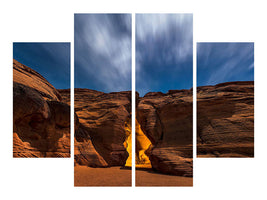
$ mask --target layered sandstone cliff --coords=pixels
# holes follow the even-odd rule
[[[137,167],[152,168],[158,172],[176,175],[188,176],[192,176],[192,90],[169,91],[167,94],[157,93],[150,93],[141,98],[136,93],[136,150],[135,154]],[[75,89],[75,110],[77,117],[75,130],[75,163],[77,164],[95,167],[124,166],[131,166],[131,92],[125,92],[105,93],[87,89]]]
[[[135,154],[137,167],[145,168],[150,167],[161,173],[184,176],[192,176],[193,161],[192,156],[193,119],[192,100],[192,89],[190,90],[171,90],[165,94],[158,92],[151,92],[140,98],[136,92],[136,150]],[[87,89],[75,89],[75,109],[77,116],[75,139],[75,162],[79,164],[95,167],[122,166],[131,166],[131,122],[131,92],[105,93]],[[227,157],[231,156],[242,157],[253,156],[254,140],[253,128],[254,126],[254,116],[253,112],[254,106],[254,89],[253,82],[233,82],[198,88],[197,132],[198,156],[204,156],[208,157],[212,156]]]
[[[57,90],[44,78],[39,73],[13,59],[13,157],[70,157],[70,107],[61,101],[61,96]]]
[[[131,122],[131,92],[121,92],[105,93],[87,89],[74,89],[75,97],[75,111],[78,117],[75,129],[75,162],[78,164],[82,164],[93,167],[122,166],[124,166],[129,155],[128,149],[129,151],[127,140],[130,135],[129,128],[127,128]]]
[[[192,90],[171,90],[165,94],[158,92],[148,93],[143,97],[139,97],[138,99],[136,111],[136,117],[144,134],[148,137],[152,144],[151,149],[146,150],[150,160],[153,169],[159,172],[168,174],[184,176],[192,176],[193,161],[192,156],[192,148],[193,126],[192,119],[193,121],[192,99]]]
[[[241,82],[229,82],[220,84],[213,86],[208,86],[198,87],[197,100],[197,154],[201,157],[254,157],[254,81],[243,81]]]

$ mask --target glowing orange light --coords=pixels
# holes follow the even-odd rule
[[[135,157],[136,163],[136,167],[145,168],[151,168],[151,164],[149,158],[146,153],[147,150],[151,148],[151,144],[152,145],[150,141],[143,132],[137,120],[135,120],[136,126],[136,152]],[[130,167],[132,166],[132,146],[131,123],[131,119],[130,119],[125,122],[125,129],[126,137],[127,137],[124,143],[124,145],[126,149],[129,154],[129,156],[127,159],[125,166]]]

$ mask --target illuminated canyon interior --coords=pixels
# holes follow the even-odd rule
[[[136,165],[134,165],[138,168],[152,168],[151,163],[149,159],[149,151],[150,151],[152,147],[152,143],[151,142],[143,132],[140,125],[137,120],[135,120],[136,132]]]
[[[131,122],[131,118],[129,118],[125,123],[125,129],[126,139],[124,143],[124,147],[125,147],[129,155],[126,161],[125,166],[127,167],[131,167],[132,165],[132,131]]]
[[[151,168],[151,164],[149,159],[149,155],[148,151],[152,148],[152,144],[150,141],[143,132],[137,120],[135,120],[135,124],[136,128],[135,133],[136,131],[136,147],[135,160],[136,162],[135,166],[137,167],[144,168]],[[125,144],[125,148],[126,148],[129,155],[129,157],[127,158],[125,166],[127,167],[131,167],[132,165],[132,146],[131,127],[127,120],[127,122],[125,127],[126,135],[128,136],[124,144]]]

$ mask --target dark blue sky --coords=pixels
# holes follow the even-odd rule
[[[148,92],[156,92],[160,91],[165,93],[169,90],[176,89],[188,89],[192,88],[193,72],[193,14],[136,14],[136,89],[139,93],[142,96]]]
[[[33,69],[39,73],[53,85],[57,89],[66,89],[70,88],[70,43],[13,43],[13,58],[25,65]]]
[[[225,82],[236,81],[254,81],[254,43],[197,43],[197,86],[212,85]]]
[[[131,90],[131,14],[75,14],[74,19],[74,56],[75,84],[75,88],[87,88],[105,92],[111,92]]]

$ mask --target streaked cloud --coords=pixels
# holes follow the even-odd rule
[[[131,90],[131,14],[75,14],[75,87],[82,87],[108,92],[127,90]]]
[[[136,78],[137,90],[142,95],[148,92],[155,91],[159,91],[166,92],[171,89],[184,89],[192,87],[192,79],[193,43],[193,18],[192,14],[136,14]]]
[[[43,43],[33,42],[29,42],[31,43],[25,42],[19,43],[15,42],[17,43],[13,43],[13,55],[14,59],[31,68],[35,70],[39,73],[51,83],[55,88],[60,89],[66,89],[70,88],[70,43],[42,42]]]
[[[224,82],[235,81],[243,81],[254,80],[254,43],[197,43],[197,78],[198,86],[205,85],[212,85]]]

